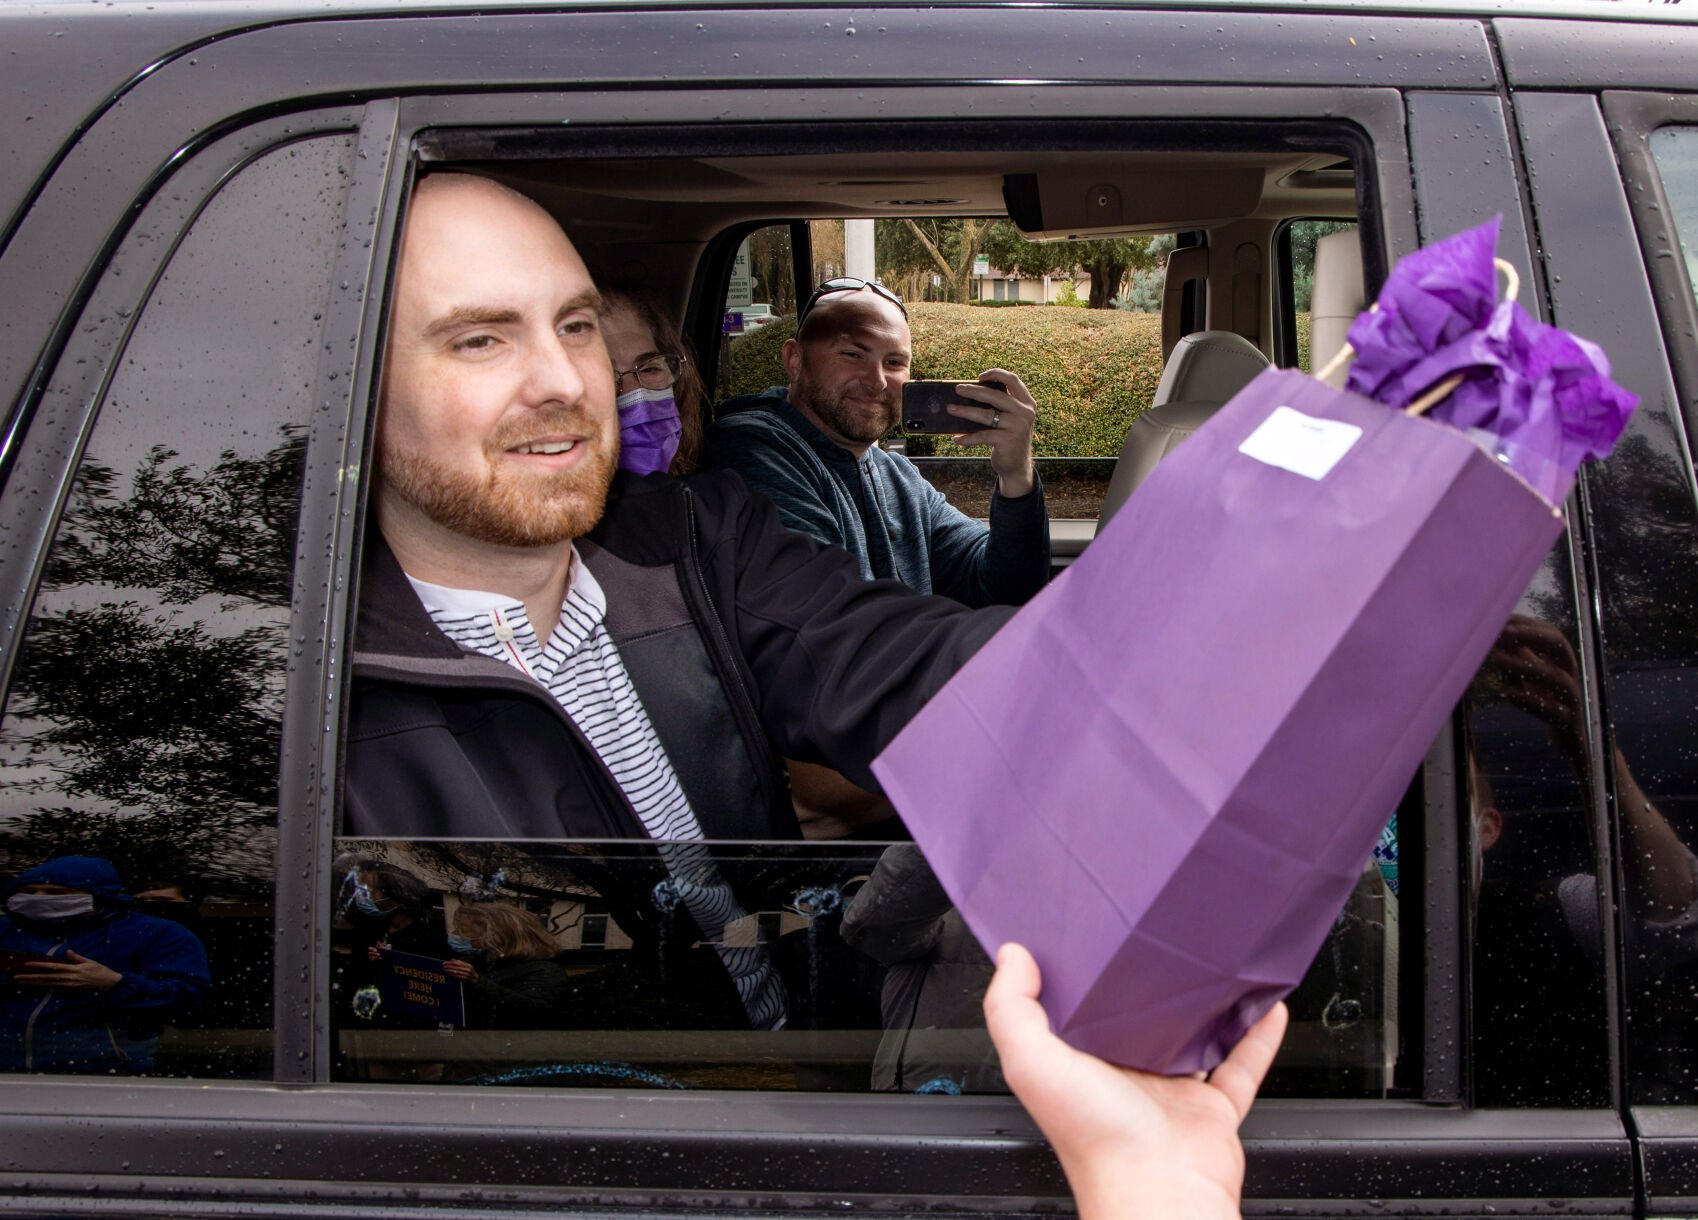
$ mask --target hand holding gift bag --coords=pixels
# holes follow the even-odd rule
[[[988,952],[1016,940],[1035,951],[1046,982],[1042,998],[1057,1032],[1078,1048],[1142,1069],[1174,1073],[1211,1069],[1252,1023],[1303,977],[1411,776],[1562,527],[1559,500],[1582,457],[1607,452],[1635,401],[1612,383],[1598,349],[1493,301],[1495,224],[1449,239],[1398,263],[1376,308],[1350,332],[1362,381],[1400,408],[1439,382],[1451,421],[1423,418],[1289,370],[1265,370],[1153,473],[1080,559],[1004,627],[885,750],[873,768],[964,918]]]

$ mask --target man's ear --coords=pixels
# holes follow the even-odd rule
[[[784,341],[781,350],[781,354],[787,380],[793,384],[796,380],[796,375],[801,359],[801,349],[798,340],[792,338]]]
[[[1477,832],[1482,852],[1490,850],[1500,837],[1503,829],[1503,820],[1501,812],[1494,807],[1488,806],[1478,812],[1476,819]]]

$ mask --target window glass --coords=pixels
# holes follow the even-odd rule
[[[1604,946],[1591,804],[1587,738],[1567,540],[1551,552],[1472,684],[1463,705],[1467,748],[1461,840],[1472,952],[1473,1101],[1484,1106],[1596,1106],[1608,1104],[1609,1052],[1602,965]]]
[[[1668,127],[1653,133],[1649,142],[1671,211],[1671,221],[1681,244],[1689,284],[1698,294],[1698,128]]]
[[[1600,552],[1611,559],[1600,580],[1609,645],[1606,696],[1613,737],[1607,760],[1619,845],[1629,1084],[1638,1104],[1691,1104],[1698,1100],[1698,1043],[1691,1037],[1698,1006],[1698,955],[1693,952],[1698,915],[1698,754],[1692,747],[1691,719],[1698,662],[1698,615],[1693,614],[1695,540],[1690,457],[1669,415],[1643,404],[1616,450],[1596,471],[1592,481],[1611,498],[1597,497]],[[1667,216],[1646,223],[1671,223],[1682,250],[1689,285],[1698,284],[1698,127],[1661,128],[1649,141],[1668,206]],[[1667,322],[1669,344],[1691,344],[1691,332]]]
[[[761,806],[766,790],[745,789],[739,701],[713,679],[707,632],[681,615],[695,591],[669,566],[653,573],[615,554],[609,536],[584,562],[607,594],[606,628],[692,809],[713,837],[698,841],[619,840],[616,820],[592,839],[547,840],[551,826],[593,824],[590,796],[624,765],[606,749],[606,773],[564,742],[552,702],[505,696],[524,681],[502,658],[522,655],[534,677],[533,640],[508,619],[433,592],[433,618],[489,663],[455,671],[456,684],[388,635],[355,640],[354,716],[347,747],[345,826],[324,898],[333,930],[330,987],[335,1076],[346,1081],[968,1093],[1003,1090],[980,1010],[992,966],[882,798],[840,792],[844,778],[792,761],[779,806],[794,805],[805,839],[781,842]],[[1069,447],[1111,455],[1160,378],[1159,283],[1133,274],[1161,265],[1163,238],[1031,250],[1004,222],[959,218],[934,224],[818,222],[807,229],[816,280],[855,264],[857,242],[873,239],[884,289],[906,293],[919,376],[967,379],[994,365],[1024,370]],[[1295,1025],[1269,1090],[1282,1095],[1376,1097],[1402,1091],[1398,1011],[1420,1003],[1399,981],[1395,843],[1363,866],[1355,891],[1292,1005]],[[729,336],[730,394],[784,384],[780,349],[809,290],[785,283],[800,226],[772,225],[749,235],[725,304],[744,333]],[[396,597],[383,612],[417,610],[399,572],[373,565],[364,576],[362,598]],[[1152,309],[1091,308],[1083,268],[1097,258],[1096,282]],[[995,281],[1025,306],[987,306]],[[1113,436],[1089,431],[1116,412]],[[953,250],[953,271],[929,258]],[[405,745],[428,735],[429,753]],[[1064,392],[1083,404],[1064,412]]]
[[[333,1020],[337,1079],[394,1082],[677,1089],[748,1089],[951,1094],[1006,1092],[980,1009],[993,967],[911,843],[730,844],[618,842],[556,844],[339,838],[333,881]],[[1293,1026],[1264,1091],[1267,1096],[1386,1096],[1397,1089],[1397,906],[1384,859],[1369,864],[1308,976],[1291,999]]]
[[[794,273],[792,229],[788,224],[766,226],[750,234],[739,246],[724,297],[720,373],[717,383],[721,399],[744,393],[754,393],[784,381],[779,350],[784,339],[794,334],[794,316],[798,301]],[[834,234],[829,225],[818,225],[827,256],[834,255],[840,267],[843,255],[842,223],[837,224]]]
[[[221,188],[188,230],[143,309],[110,384],[47,563],[0,723],[0,847],[10,899],[0,918],[0,1066],[12,1071],[252,1077],[270,1075],[272,886],[282,699],[289,653],[288,619],[306,423],[313,404],[318,348],[351,151],[349,139],[306,140],[260,157]],[[79,966],[86,989],[67,986],[72,953],[100,966]]]

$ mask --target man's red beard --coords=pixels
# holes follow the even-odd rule
[[[600,520],[617,458],[617,438],[607,433],[578,442],[591,448],[579,466],[565,472],[516,470],[500,454],[531,437],[578,429],[545,427],[545,421],[531,421],[523,437],[496,436],[487,448],[488,476],[482,479],[423,454],[379,444],[380,475],[387,487],[433,522],[453,532],[482,542],[509,547],[545,546],[583,536]]]

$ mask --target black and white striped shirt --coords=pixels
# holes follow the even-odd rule
[[[649,836],[657,841],[673,882],[657,887],[656,905],[682,902],[705,936],[715,942],[756,1029],[782,1025],[785,1011],[781,986],[763,950],[725,946],[725,925],[746,918],[702,843],[703,832],[605,626],[606,595],[574,549],[567,592],[558,623],[546,644],[540,643],[522,602],[503,594],[446,587],[407,577],[437,627],[459,646],[508,663],[542,685],[584,735],[630,803]]]
[[[599,584],[574,552],[568,589],[558,623],[546,644],[541,644],[521,602],[507,595],[442,587],[408,577],[436,625],[460,647],[508,662],[546,688],[592,745],[651,837],[661,841],[702,839],[702,831],[605,626],[606,598]]]

